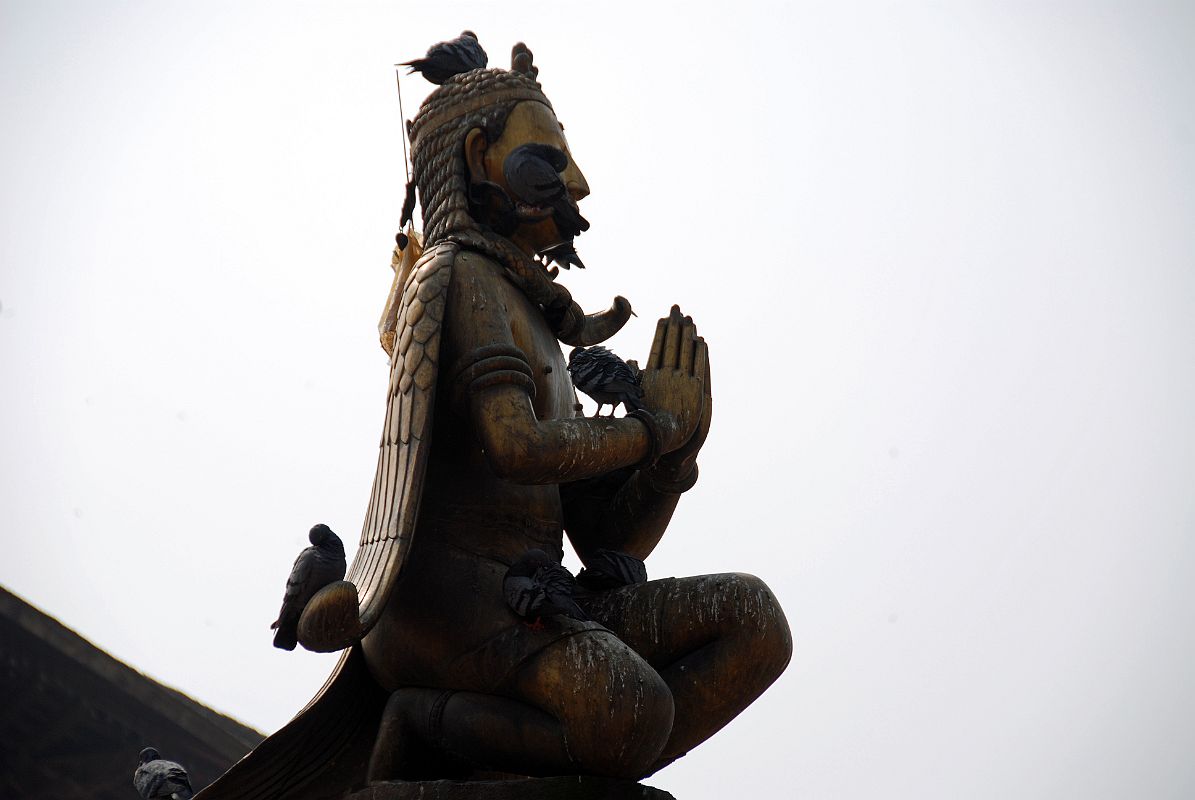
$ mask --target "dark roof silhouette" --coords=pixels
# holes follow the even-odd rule
[[[196,790],[207,785],[264,738],[262,734],[132,669],[0,586],[0,698],[0,797],[24,800],[126,800],[137,797],[131,780],[140,750],[150,744],[186,767]]]

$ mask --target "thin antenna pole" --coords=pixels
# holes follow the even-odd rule
[[[404,166],[407,182],[409,183],[411,179],[408,151],[407,148],[407,136],[405,114],[403,108],[399,65],[395,65],[396,85],[400,110],[400,128],[404,159]]]

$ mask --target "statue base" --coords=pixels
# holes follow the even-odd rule
[[[400,781],[376,783],[361,791],[349,795],[345,800],[676,800],[671,793],[634,782],[590,776],[561,776],[546,778],[524,778],[508,780],[462,781],[445,780],[404,782]]]

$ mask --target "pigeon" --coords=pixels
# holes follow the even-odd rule
[[[466,29],[457,39],[438,43],[429,48],[424,58],[401,63],[397,66],[409,66],[408,74],[418,72],[431,83],[441,85],[454,75],[487,67],[489,57],[479,43],[476,34]]]
[[[525,219],[545,216],[549,209],[560,233],[567,241],[590,228],[589,222],[582,217],[569,196],[561,174],[568,166],[568,156],[560,149],[551,145],[539,143],[528,143],[515,148],[503,161],[503,174],[514,200],[516,212]]]
[[[588,617],[572,598],[577,584],[571,573],[540,549],[530,549],[509,568],[504,578],[503,589],[507,603],[516,614],[532,621],[533,626],[538,625],[542,616],[562,615],[585,621]]]
[[[623,552],[604,549],[598,549],[585,561],[586,565],[577,576],[576,581],[582,588],[593,591],[604,591],[624,586],[640,584],[647,581],[647,572],[643,561]]]
[[[141,798],[148,800],[156,799],[169,800],[187,800],[194,795],[186,770],[178,763],[162,759],[156,748],[146,747],[140,753],[139,765],[134,772],[133,783]]]
[[[575,386],[598,403],[594,416],[599,416],[602,406],[608,404],[612,405],[610,415],[613,416],[614,410],[621,402],[628,412],[646,408],[641,400],[644,393],[640,385],[641,373],[635,362],[625,362],[614,353],[603,346],[593,346],[588,348],[576,347],[570,353],[567,369]]]
[[[306,605],[317,592],[328,584],[342,580],[346,573],[346,561],[344,547],[338,536],[327,525],[320,523],[311,528],[308,538],[313,545],[303,550],[296,559],[287,582],[284,598],[278,619],[271,626],[276,632],[273,642],[274,646],[286,650],[294,650],[297,643],[297,631],[299,620]]]

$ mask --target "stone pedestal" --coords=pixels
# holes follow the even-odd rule
[[[448,780],[376,783],[366,789],[349,796],[346,800],[676,800],[670,793],[634,782],[587,776],[560,776],[562,777],[483,781],[452,781]]]

